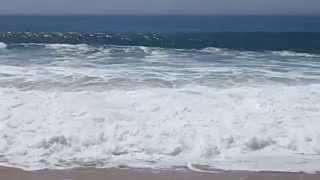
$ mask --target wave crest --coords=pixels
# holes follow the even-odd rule
[[[320,57],[319,55],[308,53],[302,53],[291,51],[272,51],[273,54],[281,56],[292,57],[303,57],[312,58],[316,58]]]
[[[7,44],[6,44],[2,42],[0,42],[0,49],[6,49],[7,48]]]

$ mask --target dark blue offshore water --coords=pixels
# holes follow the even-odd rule
[[[59,43],[76,44],[105,45],[121,45],[175,48],[196,49],[210,47],[226,48],[231,49],[256,51],[273,50],[285,50],[306,52],[313,53],[320,53],[320,16],[186,16],[152,16],[124,15],[122,16],[0,16],[0,41],[9,45],[13,43]]]
[[[121,16],[0,16],[0,32],[6,32],[10,31],[15,32],[99,32],[320,32],[320,16],[236,16],[173,16],[152,16],[125,15]]]

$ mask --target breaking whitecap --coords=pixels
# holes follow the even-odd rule
[[[5,43],[1,42],[0,43],[0,49],[4,49],[8,47],[7,46]]]
[[[265,51],[261,52],[211,48],[201,49],[171,49],[152,47],[107,45],[103,46],[56,44],[9,44],[6,51],[0,51],[0,137],[0,160],[2,165],[11,165],[29,169],[78,167],[82,166],[111,167],[124,165],[128,166],[161,168],[183,166],[198,170],[206,166],[212,168],[258,170],[313,171],[319,170],[320,158],[320,132],[317,128],[320,109],[320,64],[317,55],[312,55]]]

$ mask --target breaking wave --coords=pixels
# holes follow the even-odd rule
[[[0,43],[0,49],[4,49],[8,47],[7,46],[5,43],[1,42]]]
[[[290,51],[274,51],[273,53],[277,55],[283,56],[294,57],[300,56],[301,57],[317,58],[319,58],[320,56],[320,55],[307,53],[301,53]]]
[[[200,48],[172,48],[131,45],[119,45],[82,43],[68,44],[64,42],[41,43],[37,42],[29,43],[6,42],[3,47],[7,49],[0,52],[0,164],[31,169],[83,167],[114,167],[123,166],[165,168],[186,166],[193,170],[206,172],[216,169],[296,171],[319,171],[320,155],[320,136],[318,120],[320,116],[320,65],[319,56],[315,53],[289,51],[253,51],[211,46]]]
[[[13,89],[1,89],[0,110],[1,132],[0,147],[1,161],[11,164],[33,169],[44,168],[59,168],[84,166],[109,167],[124,165],[150,167],[159,167],[184,166],[188,164],[202,164],[217,168],[232,169],[270,170],[288,170],[292,171],[307,170],[314,170],[313,163],[318,163],[320,151],[319,142],[318,119],[320,110],[319,85],[296,87],[279,87],[275,86],[255,88],[245,87],[240,88],[220,89],[200,87],[187,87],[173,90],[164,88],[144,89],[129,91],[114,90],[102,92],[83,91],[77,92],[18,91]],[[280,157],[274,165],[275,160],[269,157]],[[306,163],[295,165],[303,159]]]

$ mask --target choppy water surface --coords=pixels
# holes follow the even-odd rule
[[[64,168],[80,166],[108,167],[122,165],[145,167],[169,167],[199,165],[206,165],[216,168],[232,169],[310,171],[319,170],[320,142],[319,120],[320,116],[320,55],[315,53],[297,52],[286,50],[273,51],[269,50],[255,51],[208,47],[204,48],[182,48],[178,49],[161,47],[74,44],[16,43],[0,43],[0,164],[34,169],[43,168]]]

